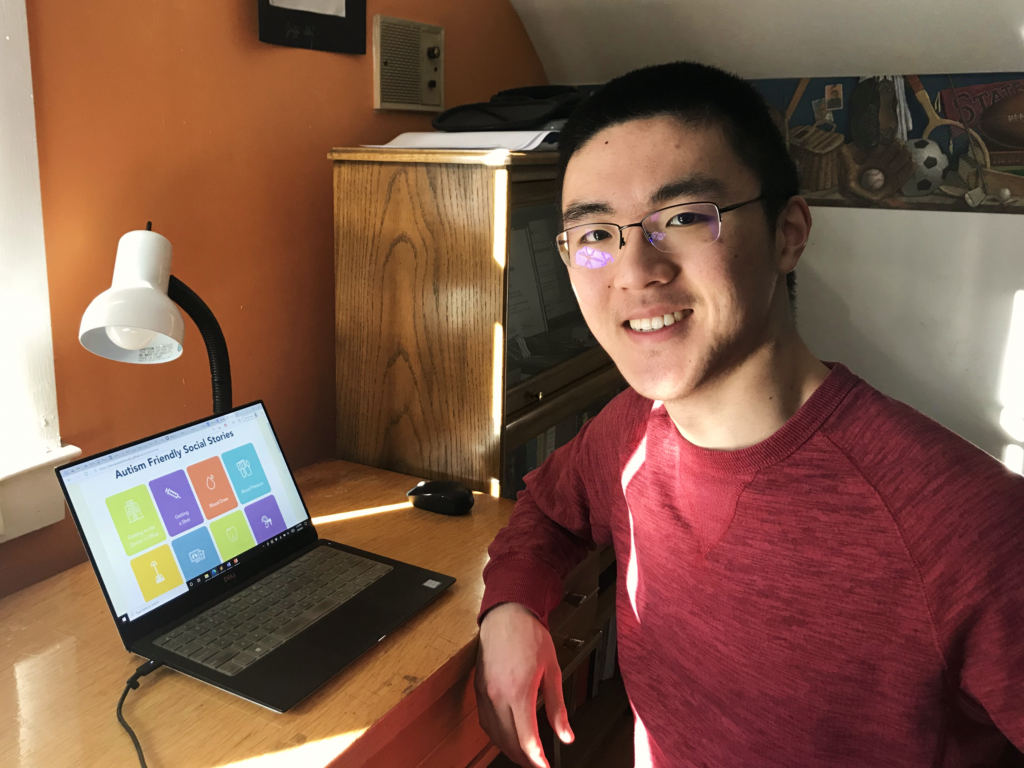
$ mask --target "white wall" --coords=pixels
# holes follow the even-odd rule
[[[798,271],[798,315],[801,334],[821,359],[841,361],[880,390],[917,408],[1000,459],[1009,438],[998,425],[1000,408],[997,397],[1014,293],[1024,288],[1024,215],[852,209],[813,207],[813,231]]]
[[[520,16],[552,83],[598,84],[639,66],[683,59],[716,64],[747,78],[1024,71],[1024,1],[1010,0],[510,0]]]

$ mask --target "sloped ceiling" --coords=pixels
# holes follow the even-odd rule
[[[716,64],[747,78],[1024,71],[1024,0],[683,0],[511,0],[530,36],[551,83],[598,84],[636,67],[682,59]]]

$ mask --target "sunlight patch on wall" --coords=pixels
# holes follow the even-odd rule
[[[1009,332],[1004,356],[999,389],[999,401],[1003,408],[999,417],[999,424],[1010,437],[1019,443],[1024,442],[1024,290],[1018,290],[1014,296]],[[1014,472],[1024,475],[1024,448],[1015,444],[1009,444],[1004,448],[1003,463]]]
[[[1002,462],[1013,472],[1024,475],[1024,447],[1016,444],[1008,444],[1004,450]]]

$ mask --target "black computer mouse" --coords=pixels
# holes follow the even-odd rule
[[[441,480],[434,480],[421,482],[408,492],[408,496],[415,507],[429,511],[452,516],[457,516],[469,513],[474,504],[474,497],[469,488],[455,481]]]

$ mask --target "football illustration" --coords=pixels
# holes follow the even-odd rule
[[[928,195],[936,191],[942,185],[949,168],[949,161],[936,142],[929,139],[918,139],[908,140],[907,147],[910,151],[915,164],[915,169],[914,173],[901,189],[903,195],[911,197]]]
[[[1012,149],[1024,149],[1024,92],[1014,94],[992,104],[982,112],[977,128],[978,132],[986,139]]]

